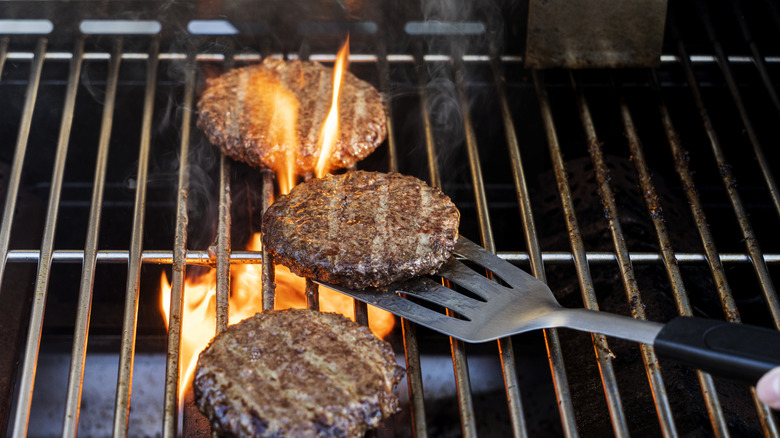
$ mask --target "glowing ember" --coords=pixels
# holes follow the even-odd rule
[[[180,360],[181,370],[178,394],[182,394],[191,383],[198,355],[215,335],[216,325],[216,271],[213,269],[203,275],[192,278],[188,277],[185,282]],[[231,265],[231,288],[228,320],[231,325],[262,311],[261,297],[262,293],[262,266],[258,264]],[[275,309],[298,308],[306,308],[305,281],[282,266],[276,266],[275,275],[276,290]],[[354,304],[352,299],[340,293],[320,287],[320,310],[326,312],[338,312],[354,320]],[[368,313],[371,331],[381,338],[389,335],[394,325],[394,317],[390,313],[369,306]],[[167,328],[169,318],[171,285],[165,273],[161,278],[161,308]],[[246,250],[255,251],[262,251],[260,233],[255,233]]]
[[[332,104],[325,122],[323,125],[318,141],[319,149],[319,158],[315,170],[315,174],[318,178],[322,177],[330,171],[328,167],[328,162],[338,140],[339,126],[338,116],[339,118],[338,104],[340,88],[347,65],[349,54],[349,36],[343,47],[339,50],[333,73],[333,89]]]

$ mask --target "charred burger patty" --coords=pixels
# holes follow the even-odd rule
[[[329,283],[335,283],[357,289],[373,286],[378,287],[436,271],[450,256],[458,236],[459,212],[450,199],[439,190],[414,177],[393,173],[356,171],[312,180],[298,186],[272,204],[263,216],[263,245],[275,256],[275,261],[288,267],[296,274]]]
[[[338,314],[296,309],[260,313],[228,328],[213,339],[207,348],[200,354],[195,373],[194,386],[195,400],[198,407],[209,419],[214,430],[221,435],[243,437],[362,437],[368,428],[376,427],[383,419],[398,411],[399,401],[392,391],[403,375],[403,369],[396,364],[394,354],[389,344],[375,337],[368,328],[359,325]]]
[[[204,131],[210,142],[219,147],[226,156],[258,168],[273,168],[279,166],[279,160],[285,160],[285,149],[291,146],[299,173],[313,172],[319,153],[318,136],[332,104],[333,82],[333,70],[315,62],[266,58],[263,63],[231,70],[216,78],[209,79],[198,103],[199,116],[197,124]],[[384,140],[386,133],[386,117],[380,95],[374,87],[345,71],[339,98],[339,136],[329,163],[332,169],[348,167],[367,156]]]

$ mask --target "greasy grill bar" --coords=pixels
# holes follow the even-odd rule
[[[483,52],[465,53],[454,44],[442,53],[428,53],[424,40],[414,39],[407,53],[394,53],[377,37],[374,53],[354,53],[349,60],[387,96],[388,138],[369,166],[374,170],[414,173],[451,195],[468,219],[463,234],[542,279],[559,285],[564,275],[580,294],[579,305],[597,310],[604,299],[597,277],[604,270],[616,272],[624,309],[636,318],[651,318],[654,300],[641,286],[642,267],[661,267],[677,313],[685,315],[700,313],[685,268],[705,269],[722,314],[711,317],[780,328],[780,306],[774,283],[780,263],[780,248],[767,230],[776,229],[780,210],[769,141],[777,141],[776,125],[780,104],[776,96],[778,53],[766,57],[749,37],[749,53],[726,54],[710,21],[704,21],[715,55],[690,54],[682,35],[659,68],[646,71],[530,71],[522,68],[522,55],[501,53],[490,41]],[[186,272],[197,265],[216,268],[216,332],[227,328],[231,265],[263,263],[262,308],[274,308],[274,272],[269,254],[235,249],[237,176],[247,173],[222,155],[216,161],[215,220],[200,225],[191,205],[199,163],[192,156],[201,134],[192,126],[202,69],[216,66],[223,71],[273,55],[333,62],[334,54],[311,53],[307,42],[296,55],[264,49],[247,55],[229,43],[223,53],[202,53],[194,40],[186,52],[168,51],[158,35],[144,38],[142,52],[136,37],[82,35],[73,40],[73,51],[49,51],[50,40],[37,36],[33,48],[16,48],[16,35],[0,36],[0,86],[23,88],[24,93],[3,93],[20,111],[2,116],[8,147],[9,173],[3,177],[5,201],[0,232],[0,300],[5,302],[13,285],[6,278],[14,267],[36,265],[34,285],[22,289],[32,300],[25,318],[16,384],[3,389],[10,396],[0,418],[11,436],[36,436],[39,419],[33,417],[34,389],[46,384],[39,376],[42,343],[48,342],[46,304],[61,292],[51,274],[56,266],[81,264],[68,358],[68,374],[59,428],[64,437],[78,434],[91,319],[102,302],[94,302],[96,274],[105,265],[127,265],[122,296],[118,334],[116,387],[104,388],[113,398],[111,432],[115,436],[134,436],[130,421],[142,291],[155,285],[143,280],[142,271],[162,264],[172,272],[170,322],[165,342],[162,410],[156,430],[169,437],[180,434],[178,382]],[[544,433],[595,436],[567,377],[579,358],[568,356],[563,332],[547,330],[537,338],[500,339],[492,348],[473,348],[458,340],[427,333],[402,320],[400,338],[407,370],[409,425],[387,425],[378,435],[434,435],[437,430],[426,401],[424,358],[433,343],[448,344],[457,396],[447,418],[459,417],[462,436],[477,436],[481,431],[479,399],[471,386],[482,377],[469,371],[469,356],[486,353],[498,362],[504,384],[504,431],[520,437]],[[620,388],[627,382],[611,339],[594,333],[590,338],[600,387],[586,397],[602,399],[603,414],[616,437],[649,433],[671,437],[691,432],[681,429],[675,396],[665,382],[667,363],[659,362],[650,345],[636,348],[643,371],[632,375],[651,396],[653,412],[631,412],[625,407],[636,394]],[[63,193],[68,193],[69,160],[81,145],[71,140],[83,95],[97,86],[101,110],[91,126],[98,132],[82,249],[69,249],[57,244],[62,228]],[[107,226],[104,208],[119,130],[117,95],[129,83],[141,91],[135,98],[139,112],[136,143],[121,145],[135,153],[126,211],[130,225],[122,247],[100,248]],[[57,133],[46,184],[42,234],[37,249],[12,244],[19,206],[40,141],[30,136],[44,129]],[[755,418],[744,418],[746,428],[734,428],[732,411],[719,389],[723,383],[703,372],[695,372],[710,434],[780,436],[777,415],[756,400],[754,390],[745,390]],[[167,249],[147,249],[154,181],[155,149],[165,149],[178,158],[165,218],[173,236]],[[650,225],[644,238],[659,250],[636,249],[626,222],[613,160],[614,155],[629,158],[641,201],[633,206]],[[546,240],[545,222],[559,219],[542,216],[537,201],[545,192],[538,181],[543,170],[550,174],[566,246],[557,248]],[[587,183],[597,194],[605,249],[588,236],[576,188]],[[663,190],[675,190],[694,225],[689,231],[700,250],[681,249]],[[56,126],[41,126],[35,114],[49,110],[41,102],[54,87],[64,88]],[[728,119],[729,129],[747,133],[741,147],[719,137],[721,106],[734,108],[739,117]],[[273,200],[275,183],[271,172],[257,176],[261,213]],[[442,128],[440,98],[449,92],[451,111],[459,117],[455,135]],[[163,81],[180,110],[166,125],[159,113]],[[548,398],[529,399],[527,374],[543,374]],[[214,227],[213,247],[193,249],[193,227]],[[588,159],[589,180],[573,179],[570,156]],[[769,95],[767,121],[755,117],[756,88]],[[684,118],[668,100],[686,99],[695,112]],[[530,351],[547,363],[546,369],[532,371],[525,356]],[[316,286],[307,283],[308,307],[318,308]],[[636,416],[654,417],[655,428],[638,429]],[[363,324],[370,322],[364,305],[355,305],[355,318]],[[172,131],[175,145],[163,145],[157,131]],[[554,414],[539,420],[537,403],[547,403]],[[734,278],[744,279],[757,293],[740,292]],[[717,226],[714,214],[732,215],[736,219]],[[56,70],[67,61],[67,73],[57,78],[46,72]],[[107,40],[112,49],[92,48],[96,39]],[[86,63],[100,63],[104,68],[85,73]],[[454,152],[441,147],[458,136]],[[725,231],[738,236],[736,245],[722,235]],[[671,189],[657,184],[659,172]],[[504,202],[495,189],[510,193]],[[751,177],[745,188],[735,181]],[[746,83],[753,76],[752,67],[761,79]],[[740,312],[740,302],[754,313]],[[413,123],[404,111],[419,117]]]

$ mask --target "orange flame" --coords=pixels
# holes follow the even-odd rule
[[[338,140],[339,128],[339,119],[338,103],[341,83],[348,63],[349,53],[349,37],[348,35],[344,46],[339,50],[333,73],[333,89],[332,104],[329,112],[321,130],[318,140],[319,150],[319,156],[317,164],[315,168],[315,174],[318,178],[322,177],[330,171],[328,163],[336,144]]]
[[[266,138],[272,146],[270,152],[270,165],[276,173],[281,193],[289,193],[297,179],[297,148],[299,144],[296,127],[300,103],[295,95],[276,79],[261,72],[252,85],[253,91],[247,98],[254,100],[246,105],[249,111],[264,111],[264,113],[249,114],[250,117],[268,117],[271,121]],[[216,328],[216,271],[212,269],[203,275],[188,275],[185,281],[183,296],[184,300],[181,335],[179,394],[183,394],[185,389],[191,384],[198,356],[215,334]],[[262,266],[258,264],[237,264],[230,267],[231,281],[227,323],[231,325],[262,311]],[[349,37],[343,47],[339,50],[333,73],[334,85],[332,106],[318,138],[319,156],[315,171],[316,177],[321,177],[329,171],[328,162],[338,138],[338,99],[340,87],[347,65],[349,53]],[[275,309],[306,308],[305,281],[282,266],[275,266]],[[340,293],[320,287],[320,310],[324,312],[338,312],[354,320],[354,303],[352,299]],[[385,337],[392,331],[395,321],[393,315],[377,308],[369,307],[368,312],[371,330],[379,337]],[[170,320],[170,301],[172,286],[164,273],[160,281],[160,306],[167,328]],[[246,250],[261,252],[260,233],[255,233]]]
[[[276,173],[281,193],[288,193],[295,184],[297,151],[299,143],[296,128],[299,105],[299,101],[293,92],[288,89],[277,79],[261,70],[257,74],[251,88],[253,92],[248,99],[253,99],[254,103],[246,105],[249,111],[256,112],[263,111],[269,114],[251,114],[251,117],[261,118],[268,117],[270,121],[270,128],[266,134],[266,139],[271,146],[269,150],[270,154],[269,163]]]
[[[188,276],[185,281],[181,336],[179,395],[183,394],[185,389],[191,384],[198,355],[215,335],[216,325],[216,271],[212,269],[205,274],[197,277]],[[262,266],[258,264],[231,264],[231,287],[228,311],[228,323],[232,325],[254,315],[262,310]],[[285,267],[277,265],[275,272],[276,293],[274,309],[297,308],[306,308],[305,280],[292,273]],[[320,310],[324,312],[334,312],[341,313],[354,321],[354,302],[350,297],[320,286]],[[379,337],[385,337],[391,333],[394,325],[394,315],[377,308],[369,307],[368,312],[371,331]],[[161,308],[167,328],[170,314],[170,299],[172,287],[165,273],[161,277]],[[258,252],[262,250],[260,233],[255,233],[246,250]]]

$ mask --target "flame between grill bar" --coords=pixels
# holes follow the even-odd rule
[[[168,323],[168,337],[167,350],[176,354],[167,354],[164,405],[163,428],[163,436],[176,436],[179,427],[178,422],[179,399],[178,388],[181,375],[181,366],[180,355],[181,345],[184,282],[186,275],[186,259],[188,212],[187,214],[190,183],[189,155],[191,122],[194,109],[195,68],[193,54],[191,54],[187,63],[183,105],[184,109],[182,120],[176,214],[176,225],[172,265],[172,279],[170,303],[170,315]]]

